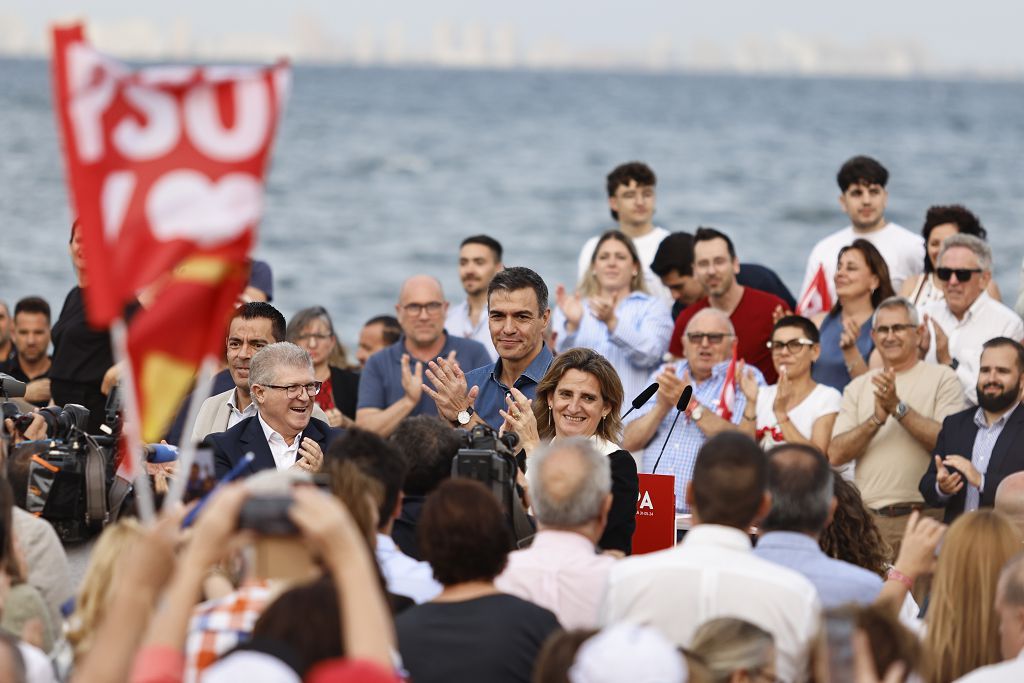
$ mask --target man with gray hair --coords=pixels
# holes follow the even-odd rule
[[[907,520],[912,511],[925,505],[918,486],[931,461],[943,420],[964,408],[963,393],[955,372],[950,367],[921,362],[917,351],[924,331],[913,303],[902,297],[889,297],[879,304],[872,320],[872,339],[884,365],[882,369],[871,370],[851,381],[844,390],[840,411],[835,422],[827,454],[832,465],[837,467],[856,460],[855,482],[883,537],[895,553],[899,548]],[[925,507],[925,514],[941,521],[942,511]]]
[[[1002,569],[997,586],[995,605],[999,618],[999,631],[1002,662],[979,668],[957,680],[957,683],[1001,683],[1024,680],[1024,553],[1017,553]]]
[[[527,475],[528,489],[539,528],[531,547],[510,553],[505,571],[494,582],[498,589],[551,610],[565,629],[596,628],[598,624],[598,610],[609,572],[616,559],[610,555],[597,553],[596,544],[603,532],[611,504],[611,472],[608,458],[584,438],[569,438],[543,447],[531,455]]]
[[[834,475],[826,457],[813,446],[801,444],[784,444],[768,451],[768,486],[772,502],[770,511],[760,526],[762,532],[753,553],[759,557],[794,570],[806,577],[817,589],[824,608],[828,609],[850,603],[865,605],[875,602],[884,582],[877,574],[847,562],[829,557],[821,550],[818,541],[821,533],[830,523],[837,504],[833,491]]]
[[[944,241],[937,260],[936,274],[945,293],[944,300],[930,302],[923,311],[932,324],[931,336],[926,360],[950,366],[956,371],[970,405],[977,405],[976,387],[982,346],[988,340],[997,337],[1007,337],[1018,342],[1024,340],[1024,322],[1015,311],[989,296],[986,290],[992,278],[992,251],[984,240],[970,234],[954,234]]]
[[[312,417],[314,400],[322,385],[314,379],[312,360],[307,351],[290,342],[277,342],[266,346],[253,356],[249,367],[248,380],[251,397],[257,408],[257,414],[244,419],[226,431],[208,436],[214,447],[215,473],[221,478],[250,452],[255,456],[243,474],[248,474],[267,469],[287,470],[292,468],[318,473],[323,462],[323,453],[337,432],[324,422]]]
[[[719,405],[728,374],[728,369],[737,340],[733,325],[727,313],[710,307],[698,311],[690,320],[682,336],[683,362],[666,364],[652,375],[648,382],[657,382],[660,388],[653,399],[632,414],[624,432],[622,447],[632,453],[645,448],[641,470],[646,473],[658,472],[675,476],[676,508],[678,512],[689,512],[685,497],[686,486],[691,479],[698,452],[707,438],[725,431],[739,431],[738,424],[744,415],[746,400],[742,392],[736,390],[734,403],[728,416],[725,406]],[[668,434],[675,419],[677,403],[685,386],[693,384],[693,396],[687,408],[687,419],[679,421],[667,442]],[[748,366],[760,387],[765,385],[764,377],[756,367]]]

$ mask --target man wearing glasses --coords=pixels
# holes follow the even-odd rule
[[[782,317],[789,307],[783,300],[773,294],[739,284],[740,265],[732,240],[725,234],[713,228],[702,227],[697,230],[693,240],[693,273],[703,289],[705,296],[684,309],[678,316],[669,346],[669,353],[677,357],[681,351],[679,341],[690,320],[698,311],[711,308],[721,311],[728,316],[737,333],[737,355],[748,364],[760,370],[769,383],[777,382],[777,374],[766,344],[770,339],[775,319]]]
[[[1024,322],[1013,310],[989,296],[986,289],[992,277],[992,254],[989,245],[978,237],[967,234],[954,234],[944,241],[937,260],[936,273],[945,292],[945,300],[929,303],[923,311],[932,323],[932,337],[928,345],[926,360],[950,366],[957,372],[967,401],[973,405],[977,403],[976,387],[982,346],[987,340],[999,337],[1007,337],[1015,341],[1024,340]]]
[[[922,362],[918,355],[918,344],[925,331],[912,302],[902,297],[891,297],[879,303],[872,321],[872,338],[884,364],[884,369],[871,370],[851,381],[844,390],[842,405],[833,428],[833,437],[828,449],[828,458],[835,468],[855,460],[855,482],[883,537],[893,550],[893,560],[901,542],[907,519],[913,510],[925,506],[918,485],[929,466],[943,420],[964,408],[963,394],[955,373],[947,366]],[[941,520],[941,511],[926,509],[926,513]]]
[[[678,512],[690,512],[685,500],[686,485],[691,480],[698,452],[708,437],[727,431],[740,431],[739,423],[743,415],[747,398],[737,389],[731,420],[722,419],[716,412],[727,378],[729,362],[736,340],[735,331],[729,317],[717,308],[706,308],[697,312],[690,320],[682,339],[684,361],[665,365],[648,380],[659,383],[659,389],[654,398],[631,415],[624,431],[622,447],[630,451],[644,449],[642,472],[675,475],[676,508]],[[693,394],[684,417],[680,417],[666,445],[665,441],[676,415],[676,405],[685,386],[693,384]],[[763,376],[756,368],[749,367],[760,387],[765,384]]]
[[[266,469],[296,469],[318,473],[323,463],[323,453],[338,432],[323,421],[312,417],[315,398],[321,387],[321,382],[315,381],[312,362],[307,351],[289,342],[278,342],[266,346],[253,357],[249,367],[248,378],[251,396],[258,413],[243,420],[225,432],[213,434],[208,437],[213,444],[215,471],[218,478],[223,477],[250,451],[256,456],[248,466],[247,475]]]
[[[249,384],[249,368],[254,355],[270,344],[284,340],[286,329],[285,317],[270,303],[255,301],[239,305],[230,321],[225,344],[227,369],[233,387],[206,399],[202,404],[191,432],[193,441],[198,443],[210,434],[225,431],[245,419],[256,415],[256,404],[252,401]],[[325,422],[328,418],[321,408],[314,405],[313,416]],[[189,401],[194,400],[194,396],[190,396]]]
[[[492,363],[486,350],[480,342],[447,334],[444,325],[448,306],[440,283],[436,278],[425,275],[417,275],[405,280],[395,309],[403,333],[398,341],[369,358],[361,375],[355,425],[385,437],[389,436],[404,418],[411,415],[437,415],[437,405],[423,389],[424,385],[434,387],[429,378],[424,379],[424,365],[439,357],[455,361],[466,371]]]

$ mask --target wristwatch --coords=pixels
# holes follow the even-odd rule
[[[906,416],[909,409],[906,403],[905,404],[901,399],[898,403],[895,411],[893,415],[897,421],[900,421]]]
[[[698,403],[696,407],[690,412],[690,417],[695,423],[699,422],[703,415],[704,411],[703,406]]]
[[[467,406],[466,409],[459,412],[456,419],[458,424],[461,426],[465,426],[469,424],[472,417],[475,413],[473,406]]]

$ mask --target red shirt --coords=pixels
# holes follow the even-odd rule
[[[767,383],[771,385],[777,383],[777,374],[772,362],[771,353],[766,344],[770,339],[774,324],[773,313],[777,306],[788,312],[789,308],[783,300],[772,294],[746,286],[739,303],[730,317],[738,338],[738,356],[749,364],[757,367],[763,374]],[[680,312],[676,320],[669,347],[669,353],[680,358],[683,354],[681,339],[685,329],[691,318],[699,311],[709,307],[709,299],[705,297],[692,304]]]

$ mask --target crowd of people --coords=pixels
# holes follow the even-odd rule
[[[30,418],[4,422],[5,478],[0,479],[0,680],[7,681],[463,681],[906,681],[1024,681],[1024,409],[1024,297],[1009,308],[993,282],[992,248],[978,218],[963,206],[933,206],[918,235],[886,219],[888,171],[871,157],[845,161],[837,175],[840,205],[851,224],[814,244],[797,298],[769,266],[742,262],[728,231],[710,227],[674,234],[654,224],[657,177],[643,162],[623,163],[607,176],[608,207],[616,224],[582,246],[578,282],[553,287],[528,266],[505,266],[501,243],[488,234],[466,237],[457,256],[465,302],[451,305],[435,274],[414,274],[401,285],[393,312],[366,321],[352,362],[325,307],[312,305],[286,317],[274,306],[271,267],[259,260],[226,328],[224,365],[207,393],[188,396],[166,438],[170,444],[198,443],[210,451],[219,484],[184,525],[185,509],[172,505],[149,527],[124,514],[100,534],[83,579],[74,586],[61,544],[46,518],[26,513],[27,469],[46,465],[32,445],[45,434],[46,418],[33,409],[78,403],[89,409],[87,432],[97,433],[107,416],[106,400],[123,372],[112,360],[109,335],[86,325],[83,290],[89,284],[76,223],[69,245],[77,279],[55,322],[48,302],[32,295],[0,308],[0,372],[26,384],[18,410]],[[643,476],[673,475],[678,542],[657,552],[632,553]],[[491,435],[510,449],[509,501],[473,476],[453,476],[453,462],[470,438],[462,430]],[[150,466],[156,480],[179,475],[167,463]],[[152,302],[144,291],[132,308]]]

